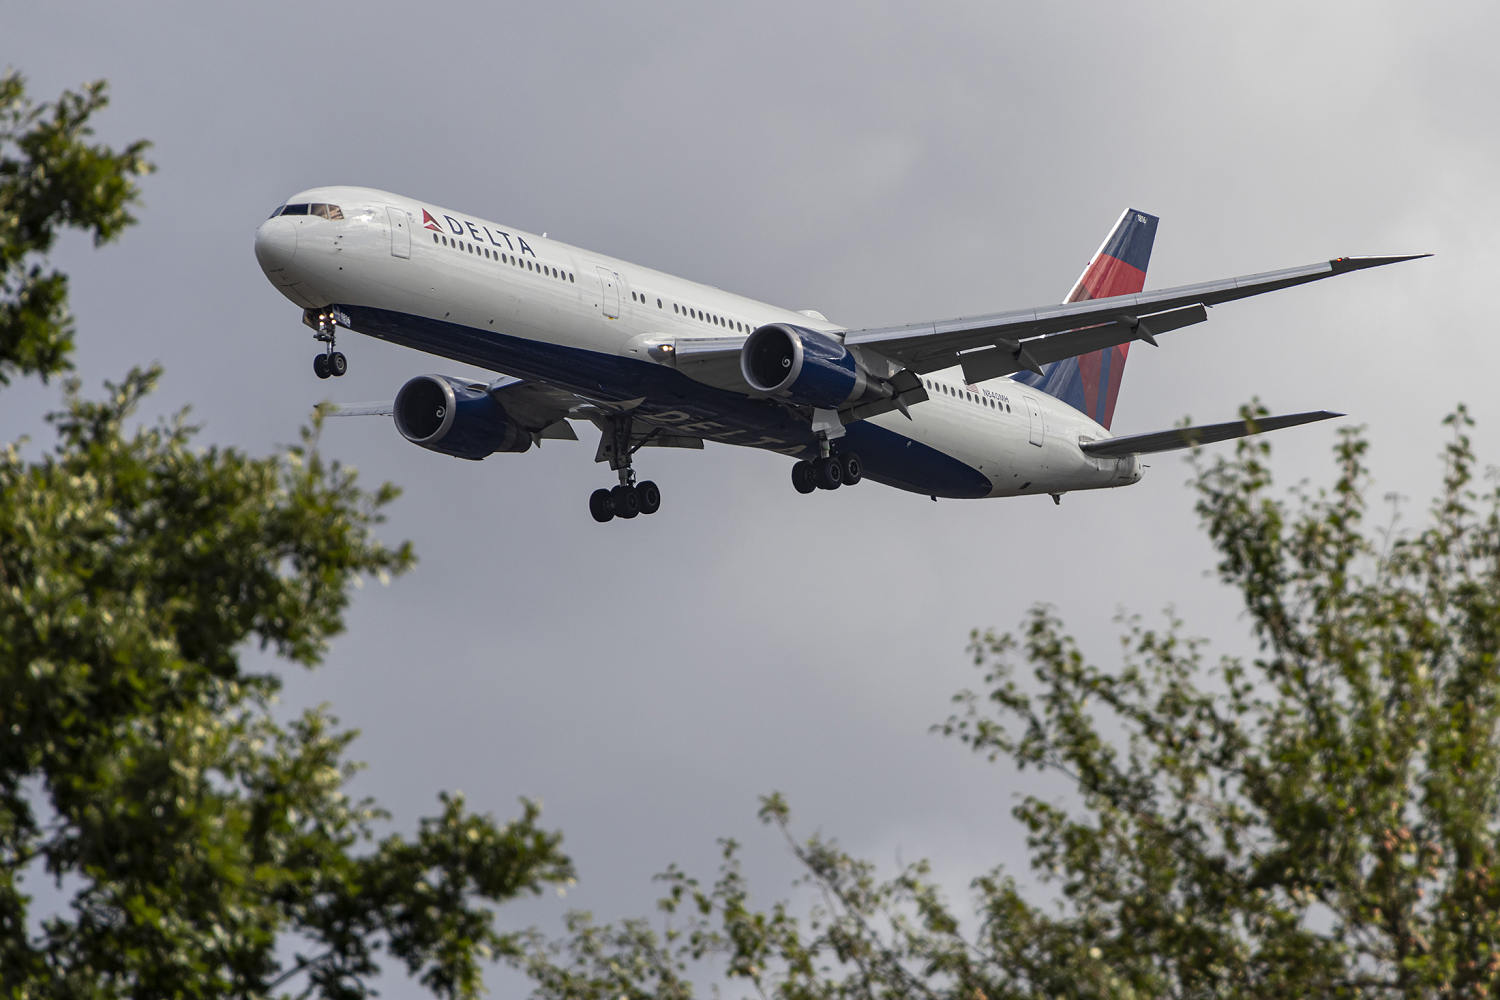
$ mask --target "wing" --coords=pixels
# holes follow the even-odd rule
[[[1213,443],[1342,416],[1345,414],[1326,411],[1315,411],[1295,414],[1262,417],[1251,420],[1244,419],[1217,424],[1183,427],[1170,430],[1116,437],[1081,444],[1081,448],[1086,454],[1109,457],[1154,453],[1188,448],[1203,444]]]
[[[1315,264],[1153,291],[945,321],[850,331],[844,337],[844,344],[870,349],[919,374],[962,365],[968,381],[977,382],[1027,369],[1038,370],[1045,364],[1135,340],[1154,342],[1154,335],[1206,320],[1206,307],[1359,270],[1424,257],[1430,254],[1375,257],[1343,257]]]
[[[1314,264],[1159,290],[944,321],[846,331],[843,344],[875,352],[891,363],[891,372],[904,369],[916,375],[962,365],[967,382],[979,382],[1025,370],[1040,371],[1042,365],[1140,339],[1155,344],[1154,336],[1207,320],[1207,307],[1355,271],[1430,256],[1430,254],[1342,257]],[[679,338],[651,355],[674,366],[699,382],[737,391],[748,391],[738,365],[746,336]]]

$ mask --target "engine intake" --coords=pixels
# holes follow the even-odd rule
[[[459,458],[478,460],[496,452],[525,452],[533,444],[530,432],[513,421],[498,402],[482,388],[475,388],[465,381],[443,375],[422,375],[407,381],[396,395],[393,410],[397,429],[407,440],[424,448]]]
[[[835,410],[865,393],[871,382],[869,375],[843,344],[830,335],[794,325],[777,323],[759,327],[747,339],[741,351],[741,372],[747,383],[756,390],[801,404]]]

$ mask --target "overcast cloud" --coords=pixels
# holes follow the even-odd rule
[[[97,122],[106,140],[156,142],[139,225],[103,252],[70,238],[56,258],[73,276],[80,374],[91,387],[153,358],[168,366],[156,411],[191,404],[207,440],[264,452],[293,439],[315,401],[388,398],[408,376],[466,368],[351,335],[349,377],[327,384],[312,377],[310,332],[261,275],[250,250],[255,225],[291,192],[340,182],[387,188],[856,326],[927,319],[1058,301],[1124,206],[1163,216],[1147,285],[1157,287],[1353,254],[1438,251],[1439,257],[1216,308],[1210,322],[1132,352],[1114,424],[1123,434],[1228,417],[1257,394],[1275,411],[1334,408],[1369,427],[1378,488],[1423,500],[1436,484],[1441,416],[1462,400],[1475,410],[1481,459],[1500,442],[1492,291],[1500,254],[1494,3],[809,4],[44,4],[4,2],[5,63],[24,72],[38,100],[104,76],[114,103]],[[1033,602],[1052,602],[1093,652],[1111,654],[1119,607],[1153,616],[1172,603],[1195,630],[1243,644],[1232,597],[1212,582],[1182,458],[1162,455],[1137,487],[1064,497],[940,503],[877,486],[797,496],[785,458],[728,447],[643,453],[638,465],[666,494],[658,516],[600,527],[586,513],[587,492],[610,481],[590,439],[468,464],[408,446],[385,420],[349,421],[327,428],[324,450],[404,489],[387,536],[415,541],[421,564],[389,587],[365,587],[324,670],[288,678],[291,705],[331,701],[371,766],[359,783],[409,825],[447,787],[505,818],[520,794],[541,798],[581,871],[570,898],[505,911],[505,920],[551,924],[568,904],[611,916],[650,912],[653,874],[672,860],[709,870],[720,834],[740,837],[761,892],[782,893],[790,868],[776,838],[753,823],[758,793],[784,790],[800,831],[823,830],[882,863],[928,855],[952,886],[1001,860],[1023,870],[1026,856],[1008,814],[1022,782],[928,733],[957,689],[978,681],[963,652],[971,627],[1013,627]],[[1334,423],[1278,434],[1274,468],[1283,483],[1327,479]],[[0,393],[5,436],[38,435],[57,388],[18,384]],[[397,977],[386,996],[417,995]]]

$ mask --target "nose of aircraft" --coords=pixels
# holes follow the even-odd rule
[[[255,255],[264,272],[269,276],[284,270],[290,265],[297,249],[297,235],[296,228],[291,221],[281,218],[272,218],[262,223],[256,232],[255,241]]]

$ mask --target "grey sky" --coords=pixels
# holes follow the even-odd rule
[[[104,138],[156,142],[140,225],[102,253],[71,239],[56,256],[73,275],[81,374],[91,387],[151,358],[167,364],[158,410],[191,404],[208,440],[262,452],[291,439],[316,400],[388,398],[407,376],[464,367],[350,336],[350,376],[333,384],[313,378],[309,331],[261,275],[250,252],[254,226],[290,192],[328,182],[389,188],[856,326],[1058,301],[1124,206],[1163,216],[1148,284],[1162,286],[1356,253],[1438,251],[1439,257],[1214,309],[1211,322],[1132,352],[1114,425],[1123,434],[1228,417],[1257,393],[1274,410],[1337,408],[1370,427],[1379,489],[1424,498],[1434,486],[1441,416],[1462,399],[1477,413],[1482,458],[1500,441],[1500,403],[1490,387],[1500,355],[1487,305],[1500,265],[1492,41],[1500,31],[1494,3],[1032,4],[476,5],[316,4],[7,4],[2,5],[7,55],[40,99],[99,76],[110,79],[114,104],[99,121]],[[541,798],[581,869],[571,897],[506,914],[548,924],[568,904],[610,916],[650,911],[652,874],[674,859],[706,872],[720,834],[744,839],[761,891],[782,893],[789,869],[776,839],[753,824],[757,793],[786,791],[801,831],[820,829],[882,862],[930,854],[953,886],[997,861],[1025,865],[1008,809],[1021,783],[927,733],[956,689],[978,681],[963,652],[970,627],[1012,627],[1032,602],[1050,601],[1101,656],[1112,651],[1116,607],[1153,615],[1172,602],[1196,630],[1241,642],[1232,600],[1211,581],[1181,458],[1159,457],[1140,486],[1065,498],[939,503],[873,485],[802,498],[791,490],[786,459],[739,449],[647,453],[639,464],[666,495],[658,516],[599,527],[586,514],[587,491],[609,481],[588,440],[469,464],[407,446],[384,420],[335,422],[324,450],[404,488],[388,536],[415,540],[421,565],[389,588],[366,587],[323,671],[289,677],[289,702],[331,701],[372,767],[360,781],[407,825],[449,787],[504,818],[520,794]],[[1283,482],[1326,479],[1333,424],[1279,433],[1274,468]],[[39,431],[56,389],[17,385],[0,394],[6,436]]]

